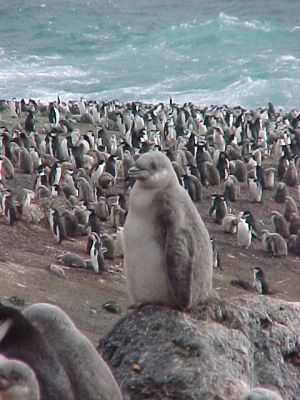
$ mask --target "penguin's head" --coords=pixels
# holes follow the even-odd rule
[[[259,267],[257,266],[253,268],[253,271],[254,277],[258,279],[259,278],[260,278],[264,277],[264,273],[262,269]]]
[[[167,186],[170,181],[177,182],[177,177],[171,162],[167,156],[162,153],[156,151],[152,151],[143,154],[137,159],[134,166],[130,168],[128,172],[130,177],[136,178],[142,186],[149,189],[162,188]]]

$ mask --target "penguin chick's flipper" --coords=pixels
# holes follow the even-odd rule
[[[190,309],[192,300],[191,293],[193,271],[192,270],[192,262],[194,251],[194,240],[187,229],[181,228],[172,224],[172,228],[168,228],[167,231],[165,247],[166,251],[166,255],[167,273],[171,292],[176,306],[182,310]],[[183,270],[186,273],[182,274]]]

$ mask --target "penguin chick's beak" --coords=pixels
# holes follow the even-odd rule
[[[146,169],[141,169],[137,167],[131,167],[128,171],[129,176],[138,179],[144,179],[148,177],[148,170]]]

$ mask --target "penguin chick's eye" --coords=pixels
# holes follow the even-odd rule
[[[15,372],[12,372],[11,377],[10,375],[10,380],[14,382],[19,382],[21,380],[21,376]]]
[[[157,167],[155,162],[153,160],[150,165],[151,165],[151,169],[155,170]]]

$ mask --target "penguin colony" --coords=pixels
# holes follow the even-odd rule
[[[106,273],[106,260],[113,260],[116,254],[122,256],[124,252],[124,237],[123,230],[128,213],[128,198],[134,186],[135,178],[131,172],[141,155],[151,152],[162,152],[169,159],[174,169],[178,183],[196,205],[201,215],[211,219],[224,234],[236,235],[236,245],[242,248],[251,248],[252,240],[260,240],[262,250],[274,257],[285,257],[289,254],[300,255],[300,219],[297,206],[298,198],[290,193],[299,184],[300,124],[300,114],[296,109],[286,112],[276,111],[273,105],[253,110],[247,110],[241,107],[216,106],[199,107],[187,102],[182,106],[173,102],[155,104],[85,101],[62,103],[59,98],[46,106],[32,100],[16,102],[1,101],[1,108],[10,110],[17,123],[15,127],[9,128],[4,124],[0,129],[0,208],[2,224],[13,225],[19,221],[35,224],[46,222],[54,243],[86,237],[87,260],[75,254],[62,254],[57,258],[62,264],[78,268],[84,268],[96,273]],[[256,215],[250,214],[251,203],[259,204],[265,200],[266,193],[283,208],[271,212],[268,226],[257,227]],[[16,191],[10,188],[9,182],[17,173],[28,174],[35,180],[32,187]],[[21,369],[36,398],[46,398],[36,386],[36,377],[20,365],[10,367]],[[261,277],[267,279],[258,265],[254,270],[253,288],[261,294],[268,294]],[[211,262],[214,267],[221,266],[222,254],[218,253],[217,239],[211,238]],[[93,129],[81,132],[76,126],[78,122],[92,124]],[[42,116],[48,118],[48,122],[42,129],[36,130],[37,120]],[[3,341],[11,328],[4,319],[1,328]],[[241,196],[246,196],[250,204],[244,209],[238,206]],[[115,231],[115,235],[108,235],[102,227],[108,225]],[[209,196],[211,207],[203,207]],[[65,398],[74,398],[68,394],[59,394]],[[29,366],[34,372],[34,365]]]
[[[250,248],[254,237],[262,242],[261,248],[272,256],[283,257],[289,254],[300,255],[299,223],[297,200],[288,192],[299,184],[300,118],[298,111],[294,109],[288,112],[277,111],[270,102],[267,107],[248,111],[241,107],[216,106],[199,107],[187,102],[182,106],[173,102],[156,104],[84,101],[63,103],[58,96],[57,100],[46,105],[33,101],[1,101],[1,109],[8,109],[18,123],[11,130],[5,126],[1,127],[0,146],[0,209],[3,223],[11,225],[20,220],[36,224],[46,220],[56,244],[82,236],[94,245],[87,247],[87,259],[78,260],[79,255],[59,255],[58,260],[66,265],[90,269],[97,273],[107,272],[106,260],[112,260],[116,254],[123,255],[120,237],[128,211],[128,198],[135,180],[128,172],[140,155],[153,151],[162,152],[170,159],[180,185],[184,188],[202,216],[209,216],[225,232],[236,236],[236,244],[242,248]],[[282,206],[281,212],[277,209],[272,212],[268,226],[255,227],[255,216],[247,217],[248,209],[239,208],[239,199],[245,195],[251,204],[262,203],[266,196]],[[17,172],[31,175],[35,179],[32,188],[23,188],[22,192],[9,189],[9,181]],[[109,252],[104,241],[103,225],[113,227],[114,233],[109,238]],[[93,129],[81,132],[76,126],[78,122],[93,124]],[[36,130],[37,120],[42,116],[49,120],[42,129]],[[203,209],[201,203],[211,195],[211,207]],[[214,239],[214,249],[218,245]]]

